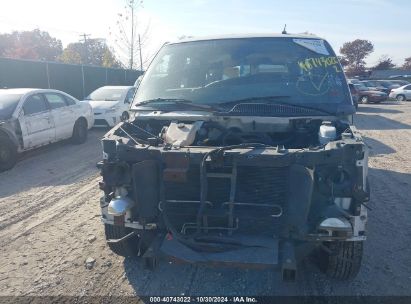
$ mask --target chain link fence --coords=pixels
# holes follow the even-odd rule
[[[121,69],[117,69],[94,66],[65,64],[61,63],[14,59],[4,58],[0,58],[0,88],[46,88],[61,90],[81,100],[88,95],[94,90],[102,86],[109,85],[133,85],[135,81],[142,73],[141,71]]]

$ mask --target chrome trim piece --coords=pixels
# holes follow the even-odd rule
[[[105,241],[108,243],[119,243],[128,239],[136,234],[135,231],[133,231],[123,237],[119,239],[109,239]]]
[[[133,205],[133,201],[127,197],[123,197],[119,196],[112,199],[109,204],[108,207],[107,211],[109,215],[118,216],[125,215],[128,210],[130,210]]]
[[[153,230],[157,229],[157,224],[155,223],[148,223],[144,225],[143,225],[138,222],[133,222],[125,221],[124,226],[130,228],[140,230]],[[113,225],[114,225],[114,221],[113,220],[109,220],[102,217],[101,220],[104,224]]]

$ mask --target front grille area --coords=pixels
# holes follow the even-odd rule
[[[286,202],[287,172],[287,167],[264,167],[238,167],[237,188],[236,195],[235,197],[236,201],[244,203],[269,204],[277,204],[282,205]]]
[[[236,202],[245,203],[279,204],[283,205],[286,200],[287,174],[287,167],[258,167],[238,166],[235,200]],[[200,200],[200,176],[199,169],[194,168],[190,168],[187,177],[187,183],[175,182],[165,182],[165,198],[168,200]],[[208,178],[208,195],[207,200],[217,204],[229,201],[230,187],[230,180],[219,178]]]
[[[235,224],[238,221],[239,230],[247,233],[262,233],[272,235],[278,232],[280,219],[272,216],[279,210],[272,206],[278,205],[284,209],[287,199],[288,171],[288,167],[258,167],[238,166],[237,170],[236,189],[234,202],[246,205],[234,205],[232,212]],[[230,199],[230,179],[226,178],[222,178],[208,177],[208,189],[207,200],[213,204],[212,206],[207,203],[205,213],[208,218],[208,226],[228,227],[229,207],[227,203]],[[187,177],[187,182],[165,182],[164,187],[165,200],[200,201],[200,177],[199,168],[190,168]],[[199,208],[199,204],[182,204],[174,203],[167,206],[167,211],[172,221],[176,226],[181,228],[186,223],[194,223]],[[226,173],[231,172],[231,168],[226,168],[222,171]]]

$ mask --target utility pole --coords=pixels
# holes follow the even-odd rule
[[[89,56],[87,47],[87,43],[88,37],[91,35],[89,34],[84,33],[79,36],[83,38],[84,39],[80,39],[80,43],[81,41],[84,45],[84,52],[85,60],[83,60],[82,59],[82,64],[84,64],[84,61],[87,63],[88,61],[89,63]]]
[[[143,71],[143,67],[142,56],[142,52],[141,43],[140,34],[138,34],[139,49],[140,61],[140,71]]]
[[[79,36],[83,38],[79,40],[81,41],[79,42],[84,42],[82,43],[86,44],[87,40],[90,35],[91,34],[82,33],[84,34],[82,34]]]
[[[134,0],[130,0],[129,5],[129,6],[131,9],[131,39],[130,56],[130,71],[133,67],[134,55]]]

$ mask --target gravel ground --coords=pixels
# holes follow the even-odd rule
[[[279,274],[266,270],[249,270],[210,268],[202,266],[179,265],[162,262],[154,273],[144,269],[141,262],[134,258],[121,258],[111,253],[105,244],[103,227],[99,219],[99,202],[100,192],[96,186],[100,178],[95,165],[101,158],[100,139],[104,131],[92,130],[86,144],[77,146],[66,143],[60,143],[26,154],[13,170],[0,174],[0,243],[2,247],[0,257],[0,295],[72,295],[76,296],[97,295],[299,295],[411,295],[411,207],[409,199],[411,192],[411,103],[388,103],[379,105],[361,105],[354,121],[365,137],[371,151],[370,166],[370,180],[372,191],[369,216],[368,234],[362,270],[353,282],[329,281],[308,259],[300,266],[296,283],[282,283]],[[86,258],[95,259],[90,270],[85,267]]]

